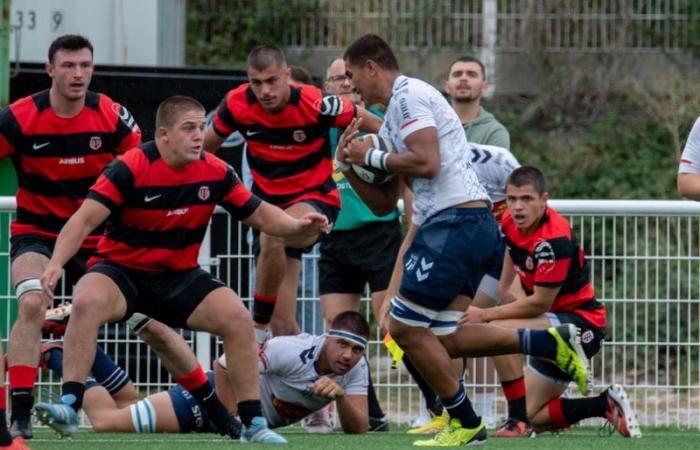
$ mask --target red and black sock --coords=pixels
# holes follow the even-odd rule
[[[266,325],[271,321],[277,299],[277,295],[263,295],[257,292],[254,294],[253,305],[253,319],[256,323]]]
[[[522,376],[517,379],[501,382],[502,388],[508,404],[508,417],[523,421],[528,422],[526,406],[526,393],[524,377]]]
[[[561,400],[561,411],[569,424],[574,424],[584,419],[595,417],[605,417],[606,407],[606,401],[604,396],[593,396],[595,397],[573,398],[575,399],[563,398]]]
[[[19,365],[8,367],[12,410],[12,416],[17,417],[28,416],[30,414],[34,399],[32,393],[38,371],[38,367]]]

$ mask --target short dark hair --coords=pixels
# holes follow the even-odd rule
[[[167,98],[160,103],[157,109],[155,124],[156,130],[161,127],[168,128],[172,126],[175,122],[176,118],[181,112],[186,111],[198,110],[205,111],[205,109],[201,103],[192,97],[179,95],[175,95]]]
[[[448,77],[449,79],[449,73],[451,73],[452,68],[456,63],[461,62],[469,63],[470,62],[478,64],[481,70],[483,79],[486,79],[486,73],[484,64],[477,58],[469,55],[466,55],[456,59],[451,63],[449,67]]]
[[[301,84],[313,84],[313,80],[311,75],[307,69],[301,66],[293,65],[290,66],[291,78],[295,81]]]
[[[511,185],[517,187],[521,187],[529,185],[534,187],[535,191],[541,196],[546,192],[548,192],[547,182],[543,173],[535,167],[531,166],[521,166],[513,171],[508,178],[506,185]]]
[[[354,66],[363,66],[368,60],[372,60],[382,68],[388,70],[394,70],[399,71],[399,64],[393,51],[387,42],[379,36],[374,34],[366,34],[355,41],[348,47],[344,54],[343,58]]]
[[[60,50],[76,51],[85,48],[89,49],[92,55],[94,54],[93,47],[90,41],[85,37],[81,35],[67,34],[68,35],[63,35],[55,39],[51,44],[48,51],[48,61],[52,64],[56,53]]]
[[[282,50],[275,46],[263,45],[254,48],[248,55],[245,69],[252,68],[258,71],[262,71],[275,64],[280,68],[286,66],[286,59]]]
[[[344,311],[336,316],[331,323],[331,329],[337,329],[346,330],[369,339],[370,335],[370,329],[367,320],[359,313],[355,311]]]

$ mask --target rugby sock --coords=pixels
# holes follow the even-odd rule
[[[6,391],[4,387],[0,387],[0,446],[9,446],[12,442],[12,438],[10,434],[7,426],[6,415]]]
[[[380,418],[384,417],[384,413],[379,402],[374,388],[372,379],[371,374],[371,370],[368,370],[368,386],[367,390],[368,402],[368,412],[370,417]],[[369,362],[365,356],[366,361],[369,369]]]
[[[501,382],[502,388],[508,404],[508,417],[528,422],[526,407],[526,394],[524,377],[522,376],[517,379]]]
[[[253,302],[253,319],[257,324],[267,325],[271,320],[277,299],[277,295],[265,295],[255,292]]]
[[[12,416],[21,416],[30,414],[34,399],[32,393],[36,377],[38,372],[38,368],[30,366],[16,365],[8,368],[10,387],[12,410]]]
[[[553,399],[547,405],[549,417],[550,422],[553,426],[555,430],[564,429],[568,428],[571,424],[567,421],[562,411],[561,405],[562,397],[557,398]]]
[[[63,382],[62,391],[61,402],[67,405],[72,407],[77,413],[82,406],[83,398],[85,390],[85,384],[73,381]]]
[[[99,383],[111,394],[117,392],[125,386],[129,382],[129,378],[125,371],[114,362],[110,357],[106,355],[102,349],[98,346],[96,349],[95,359],[92,366],[91,371],[94,378]]]
[[[190,373],[181,377],[174,378],[174,380],[190,393],[204,408],[220,434],[224,435],[229,433],[229,426],[231,423],[231,417],[229,413],[221,402],[202,367],[199,365]]]
[[[459,420],[464,428],[475,428],[479,426],[481,422],[481,420],[474,411],[470,401],[467,396],[462,383],[460,381],[458,391],[451,397],[441,399],[442,403],[447,410],[451,418],[455,418]]]
[[[242,422],[244,426],[249,427],[251,424],[254,417],[263,416],[261,406],[260,400],[248,400],[242,401],[237,404],[238,408],[238,412]]]
[[[566,398],[561,398],[560,407],[563,415],[569,424],[574,424],[584,419],[594,417],[605,417],[606,407],[606,401],[604,395],[600,395],[598,396],[572,399]]]
[[[434,416],[438,416],[442,415],[444,408],[437,395],[424,379],[412,363],[407,355],[404,355],[403,361],[406,368],[411,375],[418,386],[425,400],[426,407]]]
[[[556,342],[552,335],[546,330],[524,329],[517,329],[522,353],[536,357],[540,357],[553,360],[556,358],[557,347]]]

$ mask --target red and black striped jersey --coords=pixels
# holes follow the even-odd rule
[[[148,271],[172,271],[192,269],[198,267],[197,256],[210,219],[218,203],[239,220],[247,217],[257,209],[261,201],[245,187],[231,167],[214,155],[202,151],[202,158],[181,169],[172,168],[162,159],[154,142],[149,142],[127,152],[111,163],[90,189],[87,198],[98,201],[110,209],[111,213],[107,221],[106,231],[98,244],[96,255],[89,261],[89,266],[100,260],[108,260],[131,268]]]
[[[535,286],[560,289],[550,309],[551,312],[575,312],[593,325],[602,328],[606,325],[605,307],[596,300],[594,290],[590,280],[589,268],[582,248],[573,233],[568,221],[548,206],[540,222],[536,231],[531,234],[524,234],[517,227],[512,218],[510,211],[506,211],[502,219],[501,226],[504,233],[508,250],[524,289],[528,295],[532,295]]]
[[[332,153],[329,141],[329,132],[331,128],[348,126],[357,113],[354,104],[339,96],[323,94],[318,88],[308,85],[295,85],[290,87],[291,93],[287,106],[280,113],[269,113],[263,110],[248,83],[230,91],[221,102],[214,117],[213,128],[219,136],[227,136],[237,129],[244,137],[247,144],[247,156],[253,179],[252,192],[267,201],[284,208],[303,199],[315,199],[340,208],[340,195],[333,179]]]
[[[101,172],[117,155],[141,143],[141,132],[134,119],[124,107],[102,94],[88,91],[84,107],[76,116],[69,118],[59,117],[50,106],[49,91],[46,90],[18,100],[0,112],[0,159],[11,156],[18,177],[17,206],[17,217],[11,227],[12,235],[34,234],[55,239],[68,218],[76,211]],[[94,248],[103,230],[98,228],[85,241],[83,248]]]

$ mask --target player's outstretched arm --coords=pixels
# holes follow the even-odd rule
[[[367,395],[347,395],[341,386],[326,376],[322,376],[309,386],[310,391],[319,396],[335,400],[338,409],[338,413],[343,431],[347,433],[359,434],[367,432],[369,419],[368,416]]]
[[[66,262],[77,253],[85,239],[94,229],[105,221],[110,214],[110,210],[102,204],[94,200],[86,199],[81,206],[71,217],[62,229],[57,239],[51,259],[44,273],[41,277],[41,281],[44,292],[51,300],[53,297],[53,291],[56,286],[61,274],[62,269]]]
[[[383,124],[383,120],[379,118],[379,117],[360,106],[358,106],[357,109],[358,110],[357,117],[361,119],[359,129],[366,133],[377,133]]]
[[[298,219],[288,214],[278,207],[262,200],[259,206],[250,216],[243,220],[243,223],[270,235],[279,237],[304,236],[314,236],[320,233],[328,233],[331,229],[331,225],[325,215],[313,212],[304,215]]]

